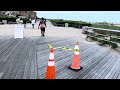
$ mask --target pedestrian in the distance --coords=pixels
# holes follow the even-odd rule
[[[31,21],[33,29],[34,29],[35,21],[35,19],[31,19],[33,20]]]
[[[24,28],[26,28],[26,21],[27,23],[26,19],[23,19]]]
[[[23,20],[24,19],[20,18],[20,24],[23,24]]]
[[[39,24],[38,29],[40,26],[41,32],[41,36],[45,36],[45,34],[46,22],[44,18],[42,17]]]
[[[20,18],[17,18],[16,21],[18,25],[20,22]]]

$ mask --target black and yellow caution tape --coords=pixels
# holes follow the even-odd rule
[[[74,52],[79,52],[79,49],[74,49]]]
[[[72,48],[66,47],[60,47],[64,50],[72,50]]]
[[[48,44],[49,49],[50,48],[53,48],[52,45]]]
[[[59,47],[53,48],[52,45],[48,44],[49,49],[50,48],[62,50],[72,50],[72,48],[66,47]]]

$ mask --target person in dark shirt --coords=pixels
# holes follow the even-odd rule
[[[45,36],[45,34],[46,22],[44,18],[42,17],[39,24],[38,29],[40,26],[41,32],[41,36]]]
[[[26,28],[26,21],[27,23],[26,19],[23,19],[24,28]]]

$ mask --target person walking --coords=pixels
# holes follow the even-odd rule
[[[45,36],[45,34],[46,22],[44,18],[42,17],[39,24],[38,28],[38,30],[40,26],[41,32],[41,36]]]
[[[21,23],[20,22],[20,18],[17,18],[16,21],[17,24]]]
[[[24,28],[26,28],[26,19],[24,18],[23,20]]]
[[[34,30],[35,20],[36,19],[32,19],[31,23],[32,21],[32,26]]]
[[[23,20],[24,19],[20,18],[20,24],[23,24]]]

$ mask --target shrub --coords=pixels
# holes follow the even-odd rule
[[[109,45],[110,43],[110,41],[106,40],[104,40],[105,44]]]
[[[97,41],[97,38],[93,36],[94,37],[91,37],[89,38],[95,41]]]
[[[111,44],[111,48],[114,48],[112,49],[118,48],[118,45],[116,44],[117,43],[111,42],[110,46]]]
[[[7,20],[9,22],[16,22],[17,17],[16,19],[16,17],[11,17],[4,16],[0,17],[1,22],[3,20]]]
[[[120,30],[120,27],[118,26],[113,26],[112,24],[112,26],[100,24],[92,24],[92,27],[100,28],[111,29]]]
[[[117,42],[120,43],[120,38],[115,37],[111,37],[111,41]]]
[[[82,26],[91,26],[91,24],[86,22],[80,21],[75,21],[69,20],[57,19],[51,19],[50,21],[57,24],[63,24],[68,23],[69,25],[69,27],[82,28]]]
[[[99,38],[98,38],[98,43],[99,41],[100,45],[109,45],[110,43],[110,41],[108,40],[103,39]]]
[[[98,40],[97,40],[99,43],[99,45],[105,45],[105,43],[104,39],[98,38]]]
[[[95,36],[97,37],[106,37],[102,34],[98,34],[98,35]]]

